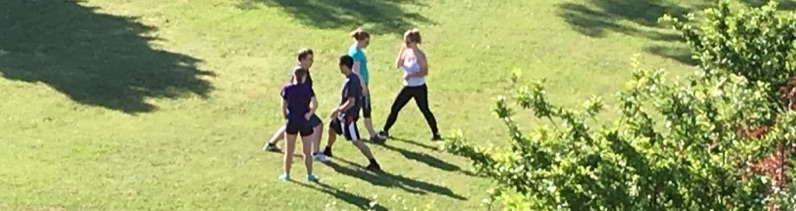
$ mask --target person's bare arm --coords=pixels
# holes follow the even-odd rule
[[[316,112],[318,104],[316,97],[312,97],[311,99],[310,110],[305,116],[305,118],[309,120],[312,115]]]
[[[346,111],[355,105],[356,100],[355,97],[348,97],[346,101],[342,104],[334,109],[331,116],[333,118],[338,117],[341,112],[345,112]]]
[[[344,93],[344,97],[347,100],[333,110],[332,118],[339,116],[340,111],[341,112],[345,112],[346,111],[355,105],[357,99],[362,97],[361,96],[363,95],[359,94],[362,92],[359,88],[355,83],[356,82],[348,81],[345,85],[346,93]]]
[[[402,44],[400,48],[399,52],[396,58],[395,66],[396,68],[400,68],[403,62],[404,62],[403,55],[406,49],[406,44]]]
[[[363,94],[366,94],[368,89],[368,88],[362,77],[360,73],[361,65],[361,63],[357,61],[355,61],[353,65],[352,71],[357,75],[360,80],[359,80],[363,90]]]
[[[409,74],[408,77],[412,78],[423,77],[427,76],[428,74],[428,64],[424,53],[416,53],[416,57],[418,65],[420,70],[416,73]]]
[[[337,108],[338,111],[340,112],[344,112],[346,111],[355,105],[355,97],[348,97],[345,103],[344,103]]]
[[[283,115],[283,117],[287,118],[288,113],[287,112],[287,104],[288,106],[287,100],[283,99],[281,105],[282,103],[282,110],[281,108]]]

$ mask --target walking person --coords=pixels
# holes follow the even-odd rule
[[[341,92],[341,101],[338,107],[333,110],[329,127],[327,145],[324,151],[325,156],[333,157],[332,152],[332,147],[335,142],[338,135],[342,135],[359,149],[364,156],[369,160],[369,165],[365,168],[372,171],[380,171],[381,169],[369,148],[360,138],[357,127],[357,122],[359,115],[360,108],[362,107],[362,87],[358,76],[351,71],[354,62],[353,58],[347,55],[342,55],[339,60],[340,71],[345,77]]]
[[[286,141],[285,145],[286,151],[283,159],[284,171],[279,177],[280,180],[289,180],[293,159],[297,135],[301,135],[304,159],[308,181],[313,182],[319,180],[313,173],[311,152],[313,128],[310,124],[311,117],[313,116],[318,105],[318,103],[315,97],[314,91],[310,85],[306,83],[306,78],[309,70],[300,68],[294,72],[292,81],[282,89],[281,93],[282,101],[282,111],[287,120],[285,127],[285,135]]]
[[[404,35],[404,42],[399,51],[396,61],[396,68],[403,68],[403,87],[395,99],[391,107],[390,113],[383,128],[379,133],[380,139],[386,139],[389,135],[389,131],[395,123],[400,112],[405,105],[413,98],[422,113],[427,123],[431,130],[433,140],[441,140],[435,117],[429,108],[428,95],[428,91],[425,78],[428,74],[428,63],[424,52],[420,49],[419,45],[422,41],[420,33],[417,29],[408,30]]]
[[[313,159],[323,162],[330,161],[324,154],[320,152],[320,142],[323,132],[323,124],[321,119],[316,115],[312,115],[309,123],[313,130],[312,138]],[[305,84],[311,87],[313,86],[313,82],[309,70],[312,66],[314,62],[314,54],[311,48],[303,48],[297,54],[298,65],[294,68],[294,72],[298,69],[306,69],[307,71]],[[278,141],[284,138],[286,126],[283,126],[276,131],[268,142],[263,147],[263,151],[280,151],[276,145]],[[295,80],[295,76],[292,76],[291,81]]]
[[[364,123],[369,133],[371,140],[378,139],[378,137],[373,125],[371,117],[372,109],[369,88],[369,77],[368,60],[364,50],[369,46],[370,38],[370,34],[361,28],[359,28],[351,32],[350,36],[354,39],[354,43],[349,47],[348,54],[350,56],[354,59],[353,72],[359,76],[363,91],[362,100],[362,115],[364,119]]]

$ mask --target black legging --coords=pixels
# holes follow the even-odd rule
[[[427,87],[424,83],[423,85],[411,87],[412,86],[404,86],[395,99],[392,105],[390,113],[388,117],[384,129],[385,133],[393,126],[401,109],[408,103],[410,99],[414,98],[417,105],[424,116],[428,124],[431,129],[433,134],[437,134],[438,130],[436,120],[434,116],[429,107],[428,98],[428,92]]]

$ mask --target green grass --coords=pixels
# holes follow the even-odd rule
[[[506,141],[505,129],[491,112],[495,96],[501,94],[513,67],[522,68],[529,80],[547,78],[550,97],[556,102],[574,107],[593,94],[608,98],[629,78],[630,56],[638,54],[645,67],[667,68],[677,75],[688,71],[687,51],[672,32],[657,27],[654,20],[664,12],[682,13],[693,7],[666,1],[574,0],[501,1],[339,0],[89,0],[83,1],[41,0],[33,1],[6,1],[0,9],[0,145],[0,208],[18,210],[319,210],[335,202],[338,209],[358,209],[369,204],[377,194],[378,208],[394,210],[430,204],[438,210],[482,210],[481,200],[492,183],[470,174],[467,160],[436,151],[420,112],[411,104],[405,108],[391,134],[401,139],[390,140],[386,146],[370,145],[388,174],[376,175],[358,170],[357,166],[367,162],[353,146],[341,141],[336,147],[337,160],[331,165],[315,164],[323,184],[283,183],[276,179],[281,170],[281,154],[264,153],[259,149],[281,123],[277,93],[295,62],[293,54],[301,47],[312,47],[317,54],[313,73],[323,116],[335,105],[341,77],[334,60],[350,46],[348,31],[362,25],[374,34],[369,52],[375,124],[380,127],[400,86],[400,72],[390,67],[404,30],[416,26],[421,29],[432,70],[428,78],[432,108],[445,134],[461,128],[469,139],[484,145]],[[524,127],[539,121],[522,118]],[[297,164],[294,171],[299,176],[304,169]]]

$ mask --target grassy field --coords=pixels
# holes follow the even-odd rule
[[[655,20],[666,11],[679,14],[694,8],[683,1],[621,0],[537,0],[533,1],[419,0],[181,0],[9,0],[0,7],[0,161],[0,210],[320,210],[332,206],[339,210],[358,210],[377,200],[376,210],[398,210],[429,205],[438,210],[478,210],[491,183],[470,173],[467,160],[437,151],[420,112],[410,103],[402,113],[387,145],[369,145],[387,173],[378,175],[358,170],[366,161],[352,145],[341,141],[336,147],[337,158],[330,165],[315,164],[321,185],[301,181],[286,183],[276,180],[281,170],[281,154],[262,152],[261,146],[281,123],[277,94],[295,60],[294,53],[301,47],[312,47],[317,55],[313,74],[323,117],[337,103],[341,77],[334,61],[352,43],[347,32],[360,25],[374,33],[369,49],[375,124],[380,127],[400,86],[400,72],[390,67],[399,45],[402,32],[412,27],[420,27],[431,67],[428,77],[432,107],[445,134],[461,129],[470,140],[486,145],[506,141],[505,129],[491,112],[495,96],[501,94],[513,67],[522,68],[527,79],[547,78],[550,97],[557,103],[575,106],[591,95],[610,97],[629,76],[631,56],[638,54],[645,67],[666,68],[676,74],[687,73],[691,64],[684,46],[671,31],[659,28]],[[521,122],[528,127],[538,121],[526,117]],[[300,175],[304,169],[297,164],[293,173]]]

